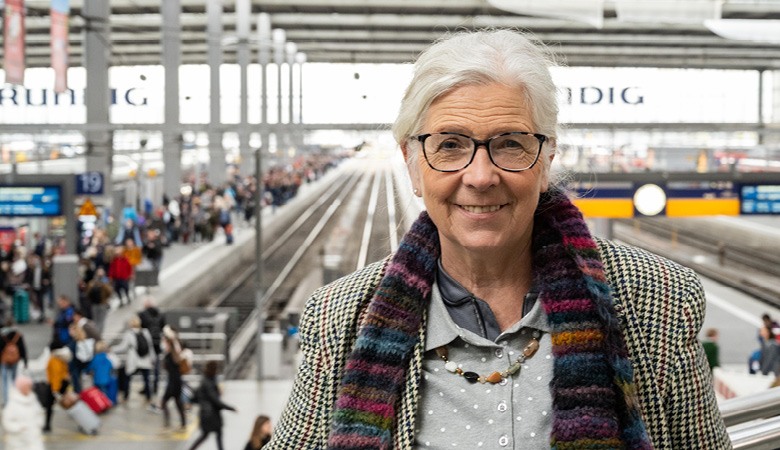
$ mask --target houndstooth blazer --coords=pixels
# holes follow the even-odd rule
[[[707,361],[697,337],[704,318],[705,300],[701,283],[693,271],[661,257],[640,249],[597,239],[607,279],[613,290],[615,308],[634,364],[634,376],[648,433],[656,449],[684,450],[691,449],[731,449],[731,444],[717,406]],[[271,450],[292,449],[326,449],[332,414],[347,360],[357,336],[358,327],[389,262],[389,257],[315,291],[306,304],[300,326],[303,357],[287,406],[267,448]],[[409,364],[405,391],[402,396],[394,438],[396,449],[414,448],[414,430],[424,345],[426,316],[422,318],[418,342]]]

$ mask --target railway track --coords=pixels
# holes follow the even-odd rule
[[[333,229],[337,218],[346,213],[345,205],[355,194],[360,208],[351,220],[354,224],[342,257],[350,271],[363,264],[385,257],[392,249],[391,244],[397,243],[398,235],[395,212],[397,206],[391,177],[387,176],[387,169],[383,168],[374,172],[359,170],[348,174],[333,184],[291,224],[264,251],[263,299],[264,309],[264,321],[271,329],[283,322],[289,312],[288,303],[299,282],[321,264],[321,252]],[[258,320],[255,295],[256,291],[254,272],[256,268],[253,263],[235,277],[211,304],[216,306],[235,308],[238,313],[238,329],[229,339],[230,362],[225,371],[226,378],[237,379],[246,378],[253,359],[251,355],[255,352]],[[367,186],[373,195],[361,197],[359,190]],[[354,247],[359,242],[359,248]]]

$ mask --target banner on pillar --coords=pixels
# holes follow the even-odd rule
[[[69,0],[51,0],[51,64],[55,74],[54,91],[57,94],[64,93],[67,89],[68,49],[68,36]]]
[[[12,84],[23,84],[24,80],[25,60],[25,54],[24,50],[25,46],[24,0],[6,0],[5,5],[4,30],[4,60],[3,67],[5,71],[5,82]]]

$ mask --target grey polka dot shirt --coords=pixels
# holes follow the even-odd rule
[[[443,271],[440,265],[440,275],[434,285],[428,315],[420,401],[417,413],[416,448],[421,449],[548,449],[552,422],[552,401],[549,386],[553,371],[551,341],[545,313],[533,293],[526,297],[525,303],[533,305],[520,321],[502,333],[487,303],[473,296]],[[464,377],[446,370],[444,361],[436,354],[435,348],[447,344],[450,360],[465,372],[471,371],[486,376],[495,371],[502,372],[514,362],[529,342],[535,329],[541,331],[539,350],[522,364],[520,371],[496,384],[469,383]]]

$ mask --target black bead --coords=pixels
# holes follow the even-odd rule
[[[476,383],[478,380],[479,376],[477,373],[473,372],[465,372],[463,375],[465,379],[471,383]]]

